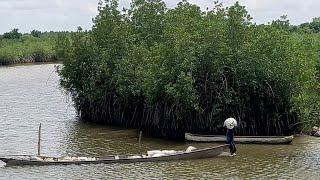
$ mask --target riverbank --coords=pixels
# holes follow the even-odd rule
[[[6,61],[2,61],[2,63],[0,60],[0,66],[4,66],[17,65],[29,64],[46,63],[59,63],[59,61],[55,59],[54,60],[50,59],[44,59],[40,61],[38,61],[33,58],[22,58],[22,59]]]
[[[28,62],[16,63],[4,65],[0,65],[0,68],[16,67],[23,66],[27,66],[42,65],[50,64],[59,65],[63,65],[63,62],[58,60],[48,60],[50,61],[42,62]]]

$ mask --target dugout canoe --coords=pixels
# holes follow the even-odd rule
[[[234,139],[235,143],[246,144],[290,144],[293,140],[294,139],[293,135],[289,136],[235,136]],[[225,143],[226,141],[226,136],[216,135],[201,135],[197,134],[185,133],[185,139],[189,141],[202,142],[210,142]]]
[[[228,145],[221,145],[213,147],[201,149],[197,149],[190,152],[183,151],[179,151],[175,154],[156,157],[149,157],[146,155],[120,155],[101,157],[88,158],[80,157],[56,157],[38,156],[8,157],[0,158],[0,160],[7,164],[5,166],[18,165],[58,165],[81,164],[97,164],[102,163],[106,164],[111,163],[125,163],[146,162],[169,161],[175,160],[198,159],[215,157],[223,153],[227,149]]]

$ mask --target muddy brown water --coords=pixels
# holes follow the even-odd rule
[[[37,137],[38,125],[42,122],[42,154],[54,156],[102,156],[112,154],[129,154],[142,152],[155,149],[184,149],[191,145],[199,148],[216,145],[215,144],[205,143],[175,142],[147,137],[143,137],[141,148],[138,144],[137,131],[132,129],[124,129],[112,127],[104,127],[81,123],[77,120],[75,111],[69,98],[61,89],[58,84],[59,78],[55,71],[56,64],[42,64],[38,65],[31,65],[0,67],[0,155],[17,154],[37,154]],[[0,168],[0,179],[320,179],[320,138],[304,136],[295,138],[294,142],[290,145],[237,145],[238,151],[236,157],[221,157],[209,159],[150,163],[116,164],[76,165],[36,166],[16,166]]]

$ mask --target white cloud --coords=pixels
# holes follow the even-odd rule
[[[97,9],[98,0],[30,0],[0,0],[0,21],[1,19],[0,33],[7,32],[14,28],[19,28],[21,32],[29,32],[34,29],[45,31],[49,31],[76,30],[77,26],[81,26],[86,29],[90,29],[92,25],[92,18],[97,14],[96,7]]]
[[[48,31],[52,30],[56,31],[61,30],[76,30],[77,26],[81,26],[85,29],[90,29],[92,25],[92,18],[96,15],[97,11],[98,0],[0,0],[0,20],[1,24],[0,29],[0,33],[9,31],[13,28],[18,28],[23,32],[29,32],[34,29],[37,29],[43,31]],[[266,23],[278,18],[282,15],[286,14],[293,24],[299,24],[304,22],[311,21],[313,17],[320,17],[320,0],[238,0],[241,4],[246,6],[249,12],[257,23]],[[207,7],[212,8],[214,0],[189,0],[191,3],[199,5],[203,10]],[[181,0],[164,0],[169,8],[173,8]],[[237,0],[219,0],[227,6],[234,4]],[[120,0],[120,6],[128,7],[131,1],[129,0]]]
[[[278,18],[283,15],[288,15],[289,20],[294,24],[299,24],[310,21],[315,17],[320,17],[320,11],[318,10],[320,7],[320,0],[239,0],[240,4],[245,5],[247,9],[253,18],[255,22],[260,23],[266,23]],[[232,4],[236,2],[236,0],[226,0],[226,4],[228,5]]]

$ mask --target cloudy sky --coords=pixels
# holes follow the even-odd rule
[[[9,31],[14,28],[19,28],[21,32],[29,32],[34,29],[46,31],[76,30],[76,27],[80,26],[86,29],[90,29],[92,25],[92,18],[96,15],[97,11],[96,11],[98,0],[0,0],[0,34]],[[293,24],[299,24],[304,22],[311,21],[313,17],[320,17],[320,0],[238,0],[241,4],[246,6],[253,19],[254,22],[261,23],[266,23],[278,18],[282,15],[288,15],[288,17]],[[201,8],[212,7],[214,0],[189,0],[189,2],[199,5]],[[168,7],[173,7],[181,0],[164,0]],[[234,4],[237,0],[219,0],[227,6]],[[120,0],[120,6],[128,6],[131,0]]]

